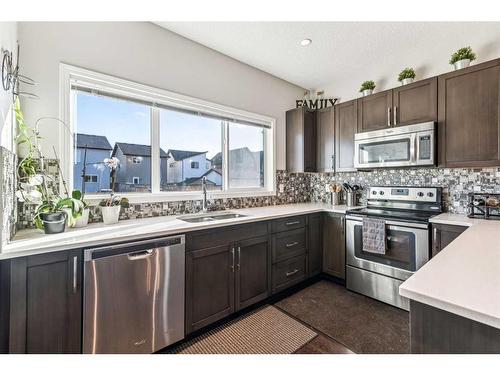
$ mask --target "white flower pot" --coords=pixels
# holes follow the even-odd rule
[[[471,60],[469,59],[463,59],[458,61],[457,60],[454,64],[455,71],[456,70],[457,70],[465,68],[469,66],[470,66]]]
[[[74,227],[78,228],[87,226],[88,225],[89,215],[89,209],[87,208],[86,207],[83,211],[82,215],[76,219],[74,226]]]
[[[364,97],[372,94],[373,92],[373,90],[371,89],[365,89],[367,90],[363,90],[362,93]]]
[[[406,85],[411,83],[415,80],[412,78],[406,78],[402,80],[401,83],[402,85]]]
[[[122,206],[119,205],[115,206],[109,206],[101,207],[101,211],[104,224],[116,224],[119,220],[119,216],[121,207]]]

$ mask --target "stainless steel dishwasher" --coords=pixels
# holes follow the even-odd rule
[[[84,251],[85,266],[84,271],[84,304],[83,349],[84,353],[151,353],[184,338],[185,235],[177,235],[172,237],[90,249]]]

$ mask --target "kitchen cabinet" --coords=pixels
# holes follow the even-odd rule
[[[392,90],[393,103],[392,110],[392,126],[399,126],[420,123],[437,121],[438,114],[437,101],[438,90],[437,81],[437,77],[417,81],[413,83],[396,88]]]
[[[374,131],[374,130],[385,129],[391,126],[392,100],[392,90],[387,90],[382,92],[377,93],[366,96],[359,99],[357,104],[358,110],[358,114],[357,118],[358,122],[358,128],[359,132]]]
[[[334,213],[327,213],[324,215],[323,226],[323,272],[340,279],[345,279],[345,267],[346,263],[345,246],[345,215]]]
[[[317,148],[316,171],[319,172],[334,172],[335,168],[335,132],[334,109],[333,107],[329,107],[317,111],[316,115],[317,127]]]
[[[9,260],[10,286],[10,304],[9,353],[81,353],[82,307],[82,250],[71,250],[13,259]]]
[[[335,106],[335,152],[336,171],[339,172],[355,171],[354,164],[354,135],[358,132],[357,111],[357,100],[352,100],[347,102],[341,103]]]
[[[438,224],[432,224],[432,256],[435,256],[436,254],[447,246],[469,227],[463,226],[452,225]]]
[[[438,76],[438,110],[439,116],[438,127],[439,147],[438,151],[440,164],[447,167],[484,167],[500,165],[500,116],[499,111],[500,59],[491,61]]]
[[[316,117],[316,112],[304,107],[286,111],[286,168],[288,172],[296,173],[301,172],[316,172],[316,160],[317,156],[316,149],[317,140]]]
[[[322,228],[323,214],[313,214],[308,216],[307,239],[308,269],[308,276],[311,277],[321,273],[322,269]]]

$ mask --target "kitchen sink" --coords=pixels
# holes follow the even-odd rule
[[[236,213],[228,212],[226,213],[216,213],[208,214],[210,213],[198,214],[178,216],[177,219],[187,222],[194,223],[207,222],[231,219],[244,217],[248,216],[246,215]]]

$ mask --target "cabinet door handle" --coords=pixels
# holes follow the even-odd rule
[[[396,125],[397,123],[397,106],[394,106],[393,111],[393,125]]]
[[[78,285],[77,286],[78,266],[78,258],[79,257],[75,256],[73,258],[73,283],[72,285],[73,289],[73,293],[74,295],[77,291]]]
[[[285,225],[290,226],[288,225],[293,225],[300,224],[300,221],[294,221],[290,222],[286,222]]]
[[[232,265],[230,267],[233,273],[235,269],[235,251],[234,246],[231,250],[232,260]]]
[[[436,253],[438,251],[437,244],[437,227],[434,227],[433,230],[433,248]]]
[[[335,154],[332,154],[331,159],[332,159],[331,170],[334,171],[335,169]]]
[[[389,106],[387,109],[387,126],[390,127],[391,125],[391,109]]]
[[[238,261],[236,267],[237,270],[240,270],[241,254],[241,248],[239,245],[237,249]]]
[[[298,272],[300,271],[297,269],[293,270],[295,271],[286,272],[286,277],[292,276],[293,275],[297,273]]]
[[[285,245],[287,248],[295,246],[299,244],[299,242],[295,241],[291,243],[289,243]]]

